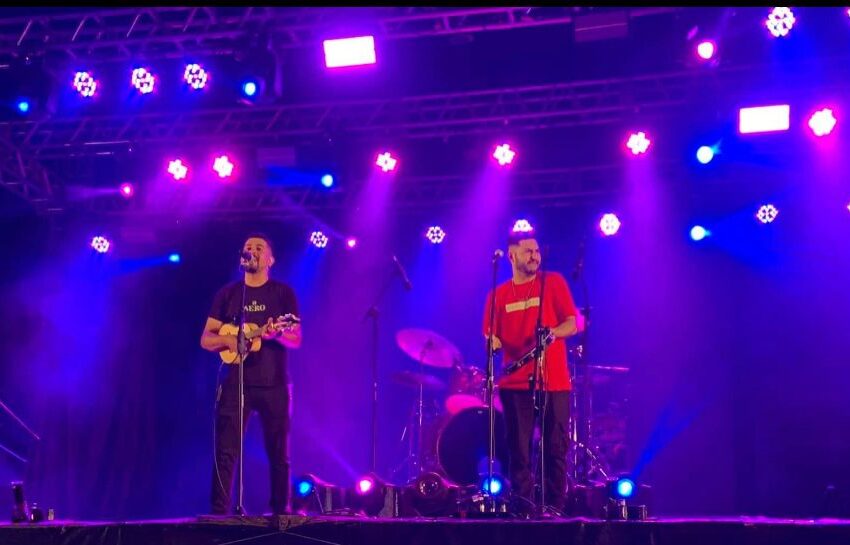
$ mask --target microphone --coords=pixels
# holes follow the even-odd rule
[[[244,268],[248,266],[251,262],[253,260],[253,256],[251,252],[245,251],[240,251],[240,267]]]
[[[409,291],[412,289],[412,284],[409,279],[407,275],[405,270],[395,255],[393,255],[392,260],[394,264],[396,269],[400,276],[405,286],[405,289]]]
[[[504,251],[500,249],[496,249],[493,255],[493,262],[495,262],[504,256]]]

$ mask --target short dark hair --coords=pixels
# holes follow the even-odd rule
[[[508,248],[512,245],[518,245],[521,241],[526,240],[537,239],[536,232],[532,230],[533,231],[513,231],[509,234],[507,242]]]
[[[247,235],[244,240],[246,241],[251,238],[258,238],[263,240],[273,255],[274,253],[273,244],[269,236],[264,233],[260,232],[252,232]]]

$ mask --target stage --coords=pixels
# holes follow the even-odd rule
[[[278,543],[327,543],[351,545],[392,543],[405,544],[436,544],[445,545],[465,543],[577,544],[636,545],[721,544],[725,545],[842,544],[850,543],[850,520],[825,519],[813,520],[770,519],[761,517],[716,519],[663,519],[640,522],[611,522],[581,518],[537,521],[519,520],[476,520],[449,518],[431,519],[385,519],[358,517],[303,516],[232,518],[231,517],[115,522],[91,522],[57,521],[34,524],[0,524],[0,542],[4,545],[114,544],[129,545],[185,544]]]

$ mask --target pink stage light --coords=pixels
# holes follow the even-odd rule
[[[132,71],[131,81],[132,85],[142,94],[147,94],[153,91],[155,83],[155,76],[146,69],[144,68],[137,68]]]
[[[134,194],[134,186],[128,182],[124,182],[119,187],[119,191],[122,196],[126,199],[131,198]]]
[[[651,140],[647,136],[645,132],[641,131],[636,133],[631,133],[626,143],[626,147],[631,150],[632,154],[637,155],[646,153],[651,144]]]
[[[96,92],[98,83],[93,77],[92,75],[87,72],[76,72],[73,83],[74,87],[80,95],[86,98],[92,97]]]
[[[790,105],[786,104],[782,105],[776,105],[756,107],[739,108],[739,134],[749,134],[782,131],[788,130],[790,126]]]
[[[186,179],[188,172],[188,167],[184,165],[181,159],[176,159],[169,162],[167,170],[169,174],[171,174],[174,179],[178,181]]]
[[[428,240],[433,244],[441,244],[445,238],[446,234],[443,229],[439,226],[430,226],[425,235]]]
[[[516,220],[512,229],[512,233],[529,233],[534,231],[533,227],[528,220],[524,219]]]
[[[602,216],[599,223],[599,227],[602,233],[606,236],[613,236],[618,232],[622,224],[616,214],[612,213],[607,213]]]
[[[376,63],[376,56],[374,39],[373,35],[347,38],[323,40],[323,44],[325,59],[326,68],[333,68],[364,65]]]
[[[184,78],[186,82],[192,89],[197,90],[204,88],[206,86],[208,79],[208,73],[197,63],[187,64],[184,73]]]
[[[796,20],[791,9],[787,7],[774,7],[765,21],[765,24],[772,36],[777,38],[786,36],[794,26]]]
[[[232,163],[227,155],[222,155],[215,158],[213,166],[213,170],[217,173],[220,178],[226,178],[231,176],[233,172],[235,165]]]
[[[500,166],[505,166],[511,164],[514,159],[516,155],[515,151],[511,149],[510,145],[505,143],[497,146],[494,151],[492,156],[496,159]]]
[[[833,130],[837,123],[832,110],[828,108],[824,108],[814,113],[810,118],[808,124],[813,133],[814,134],[819,137],[829,135]]]
[[[100,236],[96,236],[92,238],[90,245],[97,252],[101,254],[108,253],[110,246],[110,242],[106,237]]]
[[[697,46],[696,50],[698,57],[704,60],[709,60],[713,58],[716,52],[716,45],[714,41],[708,40],[702,40]]]
[[[328,243],[328,237],[321,231],[313,231],[310,236],[310,241],[315,247],[320,248],[325,248]]]
[[[757,218],[761,223],[766,224],[770,223],[774,221],[778,215],[779,211],[774,205],[771,204],[761,205],[756,215]]]
[[[392,156],[391,152],[385,152],[378,155],[376,159],[375,163],[384,173],[395,170],[398,160]]]
[[[354,249],[357,245],[357,239],[354,237],[349,237],[346,241],[346,247],[349,249]]]
[[[363,495],[367,494],[372,491],[376,484],[374,478],[366,476],[358,480],[356,488],[357,494]]]

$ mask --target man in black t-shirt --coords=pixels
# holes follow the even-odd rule
[[[244,280],[231,283],[221,288],[216,294],[201,337],[201,347],[214,352],[237,349],[236,335],[219,335],[222,324],[239,324],[243,282],[246,287],[245,302],[245,321],[265,328],[259,351],[249,353],[244,362],[244,416],[245,422],[254,410],[259,414],[270,467],[271,493],[271,509],[276,514],[285,514],[289,507],[289,472],[288,434],[290,426],[290,396],[286,365],[288,348],[299,348],[302,339],[300,324],[284,325],[283,317],[289,314],[298,316],[297,300],[293,289],[286,284],[269,278],[269,270],[274,263],[271,243],[267,235],[251,234],[244,243],[243,254]],[[226,375],[217,393],[215,432],[215,457],[212,482],[212,513],[228,514],[234,469],[239,453],[238,392],[238,369],[236,365],[228,365]]]

